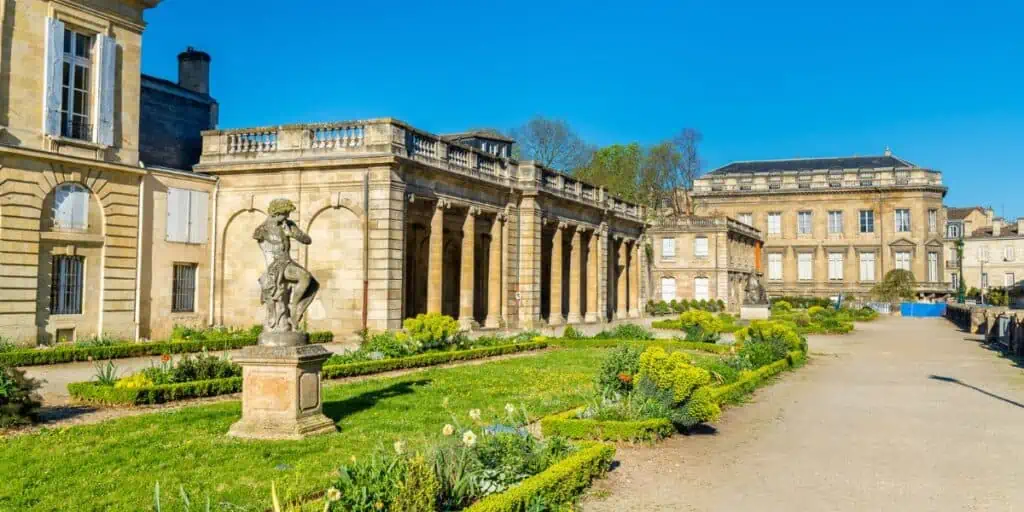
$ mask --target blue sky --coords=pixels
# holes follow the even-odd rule
[[[889,2],[754,1],[570,2],[551,0],[437,2],[394,0],[389,2],[169,0],[147,13],[143,71],[174,80],[177,53],[190,44],[212,54],[212,93],[221,104],[221,127],[392,116],[437,133],[476,127],[510,128],[537,114],[566,119],[591,143],[656,142],[688,126],[704,133],[702,150],[707,170],[735,160],[881,153],[888,144],[898,156],[944,172],[949,205],[985,204],[1010,217],[1024,216],[1024,139],[1024,2],[1010,0]]]

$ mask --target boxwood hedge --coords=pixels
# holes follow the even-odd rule
[[[661,418],[633,421],[606,421],[591,419],[580,419],[575,417],[581,408],[577,408],[565,412],[545,417],[540,420],[542,432],[545,436],[561,436],[573,439],[581,439],[603,441],[627,441],[631,442],[646,441],[656,441],[670,436],[675,432],[675,428],[670,420],[666,418]]]

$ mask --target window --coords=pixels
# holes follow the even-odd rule
[[[753,226],[753,217],[752,213],[739,213],[738,218],[739,222],[743,223],[749,226]]]
[[[52,212],[53,228],[58,229],[69,229],[84,230],[88,228],[88,214],[89,192],[84,186],[76,183],[66,183],[57,187],[54,192],[54,198]]]
[[[63,42],[61,100],[61,135],[67,137],[86,140],[92,140],[90,118],[90,82],[92,38],[65,28]]]
[[[952,223],[947,226],[947,238],[960,238],[961,234],[961,225],[958,223]]]
[[[910,232],[910,209],[895,209],[895,232]]]
[[[896,257],[896,263],[895,268],[897,269],[911,271],[911,253],[908,251],[897,251],[895,255]]]
[[[929,252],[927,258],[928,256],[927,265],[927,274],[928,282],[938,282],[938,252]]]
[[[938,217],[937,210],[933,209],[928,209],[928,227],[929,233],[938,233],[937,221]]]
[[[989,258],[990,255],[988,246],[979,246],[977,252],[977,257],[979,262],[986,262],[990,261]]]
[[[208,217],[207,212],[208,192],[173,188],[169,188],[167,196],[167,215],[166,240],[173,242],[196,243],[205,243],[207,239],[207,227]]]
[[[82,299],[84,264],[84,258],[79,256],[68,256],[62,255],[52,257],[52,275],[50,305],[50,313],[54,315],[82,314]]]
[[[801,211],[803,212],[798,212],[797,233],[800,234],[811,234],[811,211]]]
[[[774,213],[769,213],[767,217],[768,223],[767,221],[768,233],[771,234],[775,234],[776,235],[781,234],[781,213],[776,212]]]
[[[828,214],[828,229],[830,234],[841,234],[843,231],[843,216],[841,211],[829,211]]]
[[[959,274],[955,273],[951,274],[951,280],[952,288],[955,290],[959,290]]]
[[[811,280],[813,276],[812,267],[812,254],[808,253],[800,253],[798,256],[798,279],[802,281]]]
[[[843,253],[834,252],[828,254],[828,279],[834,281],[843,279],[843,269],[844,257]]]
[[[768,253],[768,276],[769,280],[779,281],[783,279],[782,254],[776,253]]]
[[[1015,251],[1013,246],[1005,246],[1004,249],[1004,261],[1014,261],[1015,257]]]
[[[860,253],[860,281],[867,282],[875,281],[875,253],[869,252]]]
[[[859,213],[859,225],[860,233],[872,233],[875,231],[874,226],[874,210],[861,210]]]
[[[662,259],[670,259],[675,257],[675,238],[662,238]]]
[[[662,300],[668,302],[676,299],[676,282],[674,278],[667,278],[663,277],[661,280],[661,294]]]
[[[698,257],[704,257],[708,256],[708,237],[696,237],[694,247],[694,255]]]
[[[1013,287],[1016,283],[1015,274],[1011,272],[1004,273],[1004,287]]]
[[[196,275],[197,265],[193,263],[185,263],[183,264],[174,264],[173,271],[172,294],[172,312],[195,312],[195,299]]]
[[[982,273],[981,276],[981,288],[983,289],[987,289],[989,284],[988,277],[988,273]]]
[[[694,298],[697,300],[710,300],[709,289],[709,279],[706,277],[699,277],[694,279]]]

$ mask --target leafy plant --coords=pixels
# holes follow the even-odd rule
[[[626,345],[621,345],[611,350],[602,362],[596,378],[596,388],[602,390],[609,389],[615,391],[624,392],[632,389],[634,380],[639,369],[640,350]]]
[[[26,377],[24,370],[0,366],[0,429],[31,423],[35,419],[40,403],[40,398],[37,393],[42,383],[37,380]]]
[[[582,339],[586,337],[583,333],[576,329],[571,326],[567,326],[563,332],[562,337],[568,339]]]
[[[751,368],[758,368],[784,358],[788,352],[798,350],[805,353],[807,349],[806,340],[793,329],[781,322],[768,320],[770,321],[757,321],[736,333],[736,343],[739,347],[738,356],[746,361]]]
[[[14,351],[20,348],[13,340],[7,337],[0,335],[0,353]]]
[[[713,314],[709,312],[696,310],[690,310],[681,314],[679,319],[681,328],[686,332],[686,341],[718,343],[723,327],[723,323]]]
[[[610,331],[605,330],[592,337],[595,339],[611,339],[634,340],[651,340],[655,339],[653,333],[639,325],[627,323],[625,324],[620,324]]]
[[[790,312],[793,308],[791,304],[787,301],[783,300],[780,300],[773,303],[771,307],[773,313],[777,311],[783,313]]]
[[[871,291],[871,295],[881,301],[894,303],[903,300],[910,300],[914,298],[916,294],[916,281],[912,272],[901,269],[895,269],[888,272],[882,281],[874,286]]]
[[[682,352],[667,353],[662,347],[651,347],[644,351],[639,358],[639,370],[637,376],[637,380],[650,380],[658,389],[671,390],[674,402],[678,404],[685,401],[696,387],[709,384],[711,380],[710,374],[707,370],[692,365],[687,355]]]
[[[405,331],[412,340],[419,344],[422,349],[427,350],[438,348],[455,343],[460,330],[458,322],[452,317],[438,313],[419,314],[414,318],[406,319],[403,324]]]
[[[105,386],[114,386],[118,379],[118,371],[117,366],[111,361],[109,360],[104,364],[98,361],[94,363],[94,380],[98,383]]]

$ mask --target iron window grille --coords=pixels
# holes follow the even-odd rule
[[[80,256],[62,256],[53,256],[52,265],[53,264],[50,302],[51,314],[59,315],[82,314],[82,301],[84,258]]]
[[[172,312],[195,312],[196,264],[175,264],[173,270],[172,297]]]

